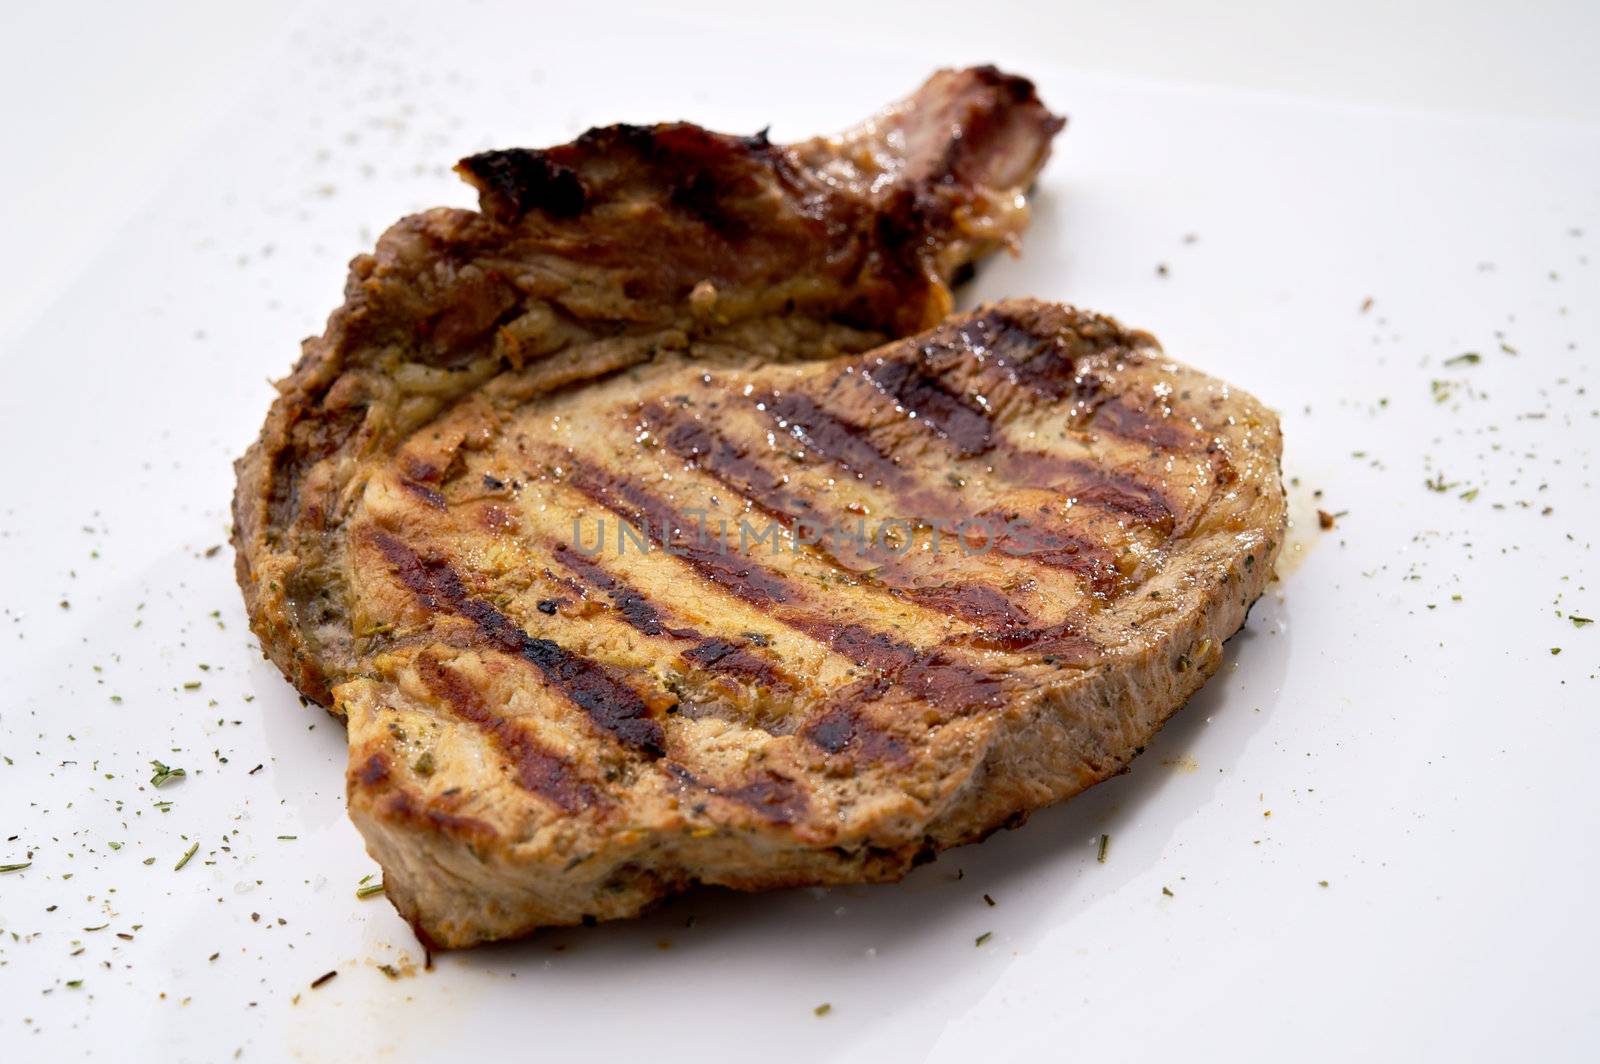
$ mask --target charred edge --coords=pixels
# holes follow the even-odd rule
[[[503,221],[515,221],[535,208],[556,219],[575,218],[586,206],[587,191],[574,170],[553,161],[545,151],[518,148],[480,153],[461,160],[456,169],[480,190],[483,210]]]
[[[803,820],[809,809],[809,797],[804,787],[798,781],[768,770],[737,786],[717,785],[702,781],[685,766],[669,763],[667,770],[680,784],[716,796],[732,800],[750,809],[771,823],[790,824]]]
[[[971,75],[984,84],[1001,90],[1009,97],[1012,104],[1040,103],[1034,83],[1025,77],[1006,73],[992,64],[983,64],[969,68]],[[1065,120],[1053,115],[1049,115],[1052,131],[1057,130],[1065,124]]]
[[[443,511],[447,509],[447,501],[441,493],[425,484],[409,479],[402,479],[401,483],[404,488],[432,508]]]
[[[492,740],[514,767],[518,784],[525,790],[540,795],[569,814],[597,804],[598,796],[592,787],[578,779],[573,766],[564,758],[544,748],[513,719],[501,717],[492,712],[478,692],[457,674],[432,657],[424,656],[418,661],[418,671],[428,689],[445,703],[454,715],[474,725]]]
[[[343,449],[362,427],[366,412],[365,407],[356,406],[331,411],[319,410],[316,415],[303,419],[294,425],[284,446],[273,454],[267,497],[269,538],[275,543],[298,521],[315,528],[321,526],[325,515],[314,501],[302,510],[301,488],[313,466]]]
[[[681,542],[679,532],[697,527],[688,522],[669,505],[630,480],[584,469],[576,469],[566,482],[578,491],[653,537],[672,555],[680,558],[702,578],[745,602],[762,607],[789,601],[793,591],[784,579],[754,563],[701,541]]]
[[[638,694],[599,663],[567,651],[554,642],[529,636],[491,605],[468,596],[458,574],[446,563],[425,561],[412,548],[384,532],[373,531],[372,539],[400,579],[428,608],[448,610],[472,622],[491,646],[520,657],[536,667],[567,699],[585,711],[592,721],[624,744],[654,758],[664,753],[664,732]]]

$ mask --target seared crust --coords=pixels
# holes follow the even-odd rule
[[[598,129],[559,149],[489,152],[463,161],[457,169],[481,191],[482,211],[436,209],[403,219],[352,265],[344,303],[283,382],[258,440],[238,463],[233,532],[237,572],[254,629],[268,655],[307,698],[330,705],[331,687],[355,668],[340,529],[360,488],[361,469],[460,399],[494,379],[507,396],[530,396],[677,351],[709,359],[822,357],[856,351],[934,323],[949,309],[951,277],[974,259],[1014,240],[1027,219],[1023,198],[1062,123],[1039,103],[1029,82],[986,68],[939,72],[912,97],[842,135],[785,147],[681,124]]]
[[[1150,337],[1072,308],[1012,301],[862,355],[803,363],[711,367],[674,355],[620,377],[510,405],[488,387],[371,469],[345,530],[361,674],[334,690],[350,731],[350,811],[385,873],[389,897],[431,943],[456,948],[549,925],[628,916],[695,881],[745,889],[892,879],[935,850],[972,840],[1119,771],[1211,673],[1270,575],[1285,525],[1276,418],[1247,395],[1166,359]],[[847,532],[863,514],[871,523],[865,551]],[[419,467],[449,472],[420,482]]]

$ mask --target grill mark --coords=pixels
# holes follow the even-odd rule
[[[1106,596],[1114,592],[1121,575],[1108,551],[1093,541],[1072,532],[1028,525],[1014,530],[1007,526],[1021,518],[1019,514],[987,509],[979,515],[996,532],[992,548],[1011,558],[1028,561],[1071,572],[1083,577],[1093,592]]]
[[[658,609],[644,594],[616,579],[603,568],[577,553],[559,546],[553,553],[555,560],[575,573],[583,583],[606,593],[625,622],[631,627],[645,635],[658,636],[666,633]]]
[[[1089,403],[1098,395],[1103,384],[1097,377],[1077,374],[1077,358],[1055,337],[1041,337],[1008,317],[994,312],[972,323],[971,327],[985,333],[985,344],[997,353],[1014,381],[1043,398],[1056,402],[1070,397],[1076,402]]]
[[[681,457],[695,462],[723,482],[735,486],[764,509],[775,515],[783,515],[791,523],[815,511],[810,501],[788,490],[783,477],[773,472],[759,461],[748,457],[748,449],[739,446],[694,418],[681,419],[659,405],[649,404],[642,411],[650,420],[668,427],[663,441],[671,451]]]
[[[563,757],[545,748],[513,719],[499,716],[490,710],[479,693],[459,675],[425,653],[417,662],[418,672],[429,691],[444,701],[454,715],[472,724],[489,737],[515,768],[517,784],[527,791],[540,795],[569,814],[597,804],[598,796],[593,787],[577,778],[573,765]]]
[[[657,405],[645,409],[646,416],[667,426],[663,438],[668,448],[712,477],[738,491],[772,517],[791,527],[811,519],[816,509],[781,486],[779,479],[730,440],[694,419],[680,420]],[[1113,590],[1120,575],[1108,550],[1097,542],[1064,529],[1002,531],[1005,521],[995,524],[995,549],[1004,549],[1010,557],[1072,572],[1086,578],[1092,591],[1104,595]],[[989,623],[994,615],[992,602],[965,613],[977,603],[972,599],[949,594],[947,588],[919,586],[918,578],[926,574],[900,554],[874,546],[869,556],[874,565],[872,580],[899,591],[916,602],[948,610],[973,623]],[[959,527],[968,520],[954,496],[917,488],[893,490],[897,503],[946,530]],[[811,547],[841,568],[854,569],[819,543]],[[986,512],[974,516],[989,522],[994,515]],[[1014,605],[1009,608],[1020,615],[1026,612]]]
[[[569,701],[581,708],[598,727],[616,737],[622,744],[653,758],[664,753],[664,732],[638,693],[601,664],[566,650],[552,641],[531,637],[490,604],[469,596],[458,574],[446,563],[425,561],[414,549],[387,533],[374,529],[369,537],[395,571],[397,577],[430,609],[451,611],[473,623],[490,646],[519,657],[536,667]]]
[[[858,624],[841,624],[818,618],[804,617],[786,619],[786,623],[817,640],[858,665],[867,666],[887,672],[901,669],[916,659],[919,652],[916,647],[882,632],[878,632]]]
[[[682,543],[673,538],[675,533],[694,526],[682,518],[673,507],[649,493],[630,479],[584,469],[574,469],[566,482],[585,496],[654,537],[668,553],[681,558],[701,577],[745,602],[761,607],[789,601],[793,591],[782,578],[757,564],[698,542]]]
[[[970,665],[937,648],[929,651],[913,651],[881,676],[864,679],[851,684],[827,700],[822,710],[800,729],[800,735],[829,754],[848,754],[859,762],[902,762],[907,756],[907,742],[872,721],[867,714],[871,706],[884,702],[918,702],[952,716],[964,716],[1000,706],[1007,673]]]
[[[727,674],[749,682],[776,687],[790,687],[787,677],[769,659],[748,649],[744,644],[717,637],[706,637],[694,629],[685,627],[668,628],[663,622],[659,610],[644,594],[614,577],[597,564],[563,547],[558,547],[553,553],[557,561],[571,569],[587,584],[606,593],[625,622],[644,635],[694,641],[696,645],[680,653],[681,659],[708,672]]]
[[[961,458],[984,454],[994,446],[994,425],[991,415],[965,398],[946,389],[940,381],[906,360],[893,359],[862,367],[863,376],[883,394],[893,399],[914,418],[948,441]]]
[[[391,762],[385,753],[381,751],[375,751],[364,761],[360,769],[356,770],[356,777],[360,783],[370,787],[377,787],[387,782],[390,777],[391,769]]]
[[[780,395],[770,393],[755,398],[759,409],[808,448],[810,452],[891,492],[937,520],[955,522],[958,510],[949,500],[925,491],[911,474],[870,441],[870,430],[839,417],[807,396],[793,392]],[[1042,487],[1127,516],[1169,535],[1175,524],[1173,510],[1158,487],[1146,484],[1126,474],[1107,471],[1090,462],[1021,449],[994,435],[989,461],[1000,475],[1021,486]]]
[[[1015,652],[1028,650],[1075,664],[1090,664],[1098,650],[1098,646],[1069,620],[1057,624],[1043,627],[1010,627],[989,631],[960,634],[946,640],[944,645]]]
[[[748,649],[744,645],[719,637],[707,637],[699,640],[694,647],[684,651],[679,657],[711,672],[722,673],[760,685],[776,687],[789,685],[775,665],[767,658]]]
[[[498,836],[494,828],[480,819],[455,813],[425,800],[420,806],[406,790],[395,790],[389,796],[385,805],[385,816],[390,819],[412,823],[429,830],[464,840],[469,847],[493,845]]]
[[[1152,416],[1148,413],[1128,405],[1120,398],[1106,398],[1095,406],[1090,424],[1094,427],[1131,442],[1146,444],[1154,448],[1178,451],[1191,451],[1204,446],[1193,431],[1182,423]]]
[[[444,496],[436,490],[426,485],[410,479],[402,478],[400,482],[403,488],[420,499],[430,507],[442,511],[447,509],[447,502]]]
[[[1068,399],[1083,410],[1085,422],[1097,430],[1130,442],[1172,451],[1205,450],[1207,440],[1184,424],[1154,417],[1128,404],[1121,396],[1105,393],[1105,381],[1096,375],[1077,371],[1079,358],[1058,333],[1041,335],[1000,311],[993,311],[963,325],[959,330],[922,347],[922,360],[940,356],[959,361],[967,357],[975,332],[996,357],[979,363],[985,376],[991,375],[990,365],[1006,379],[1053,403]],[[1110,333],[1086,341],[1096,352],[1129,348],[1128,338]]]
[[[905,762],[908,750],[904,741],[873,724],[862,712],[862,704],[873,699],[863,696],[858,702],[855,694],[826,709],[802,730],[802,736],[827,753],[835,755],[848,754],[861,763]],[[865,694],[877,695],[882,692],[875,681],[861,681],[855,687]]]
[[[1127,474],[1108,470],[1082,459],[1068,459],[1056,465],[1052,472],[1052,489],[1081,503],[1089,503],[1130,518],[1155,529],[1165,535],[1170,535],[1175,528],[1176,514],[1161,489],[1143,482]]]
[[[914,595],[919,604],[937,610],[947,611],[978,625],[1001,625],[1008,628],[1026,625],[1032,620],[1028,612],[991,587],[979,584],[966,584],[918,589]]]
[[[430,461],[406,451],[399,456],[399,463],[404,475],[414,481],[425,483],[437,483],[441,477],[441,470]]]
[[[809,796],[804,786],[795,780],[768,770],[736,786],[711,784],[701,780],[685,766],[669,762],[667,770],[680,784],[712,795],[729,799],[747,807],[772,823],[791,824],[804,819],[810,808]]]
[[[810,451],[827,458],[840,467],[878,485],[900,490],[915,483],[900,465],[871,442],[866,429],[837,416],[806,395],[791,392],[782,394],[770,393],[757,397],[755,401],[763,412],[807,446]]]
[[[888,757],[905,748],[901,741],[881,733],[861,714],[865,706],[889,696],[919,699],[945,712],[958,715],[997,705],[1006,673],[957,660],[940,647],[926,650],[858,624],[841,624],[798,607],[793,601],[802,597],[780,575],[751,564],[750,571],[773,585],[778,597],[761,601],[771,618],[818,641],[861,666],[878,669],[883,675],[855,683],[829,702],[829,707],[800,732],[829,753],[848,748],[863,757]],[[672,508],[634,483],[574,465],[566,483],[635,525],[647,521],[654,528],[681,527]],[[716,583],[723,569],[710,568],[709,582]],[[619,504],[615,496],[624,494],[630,505]],[[854,721],[847,729],[839,722]],[[731,560],[718,558],[725,566]]]
[[[788,490],[781,478],[747,455],[747,451],[692,417],[683,419],[653,403],[644,409],[645,416],[664,427],[663,440],[669,450],[748,499],[767,514],[791,529],[814,520],[815,507],[806,499]],[[920,604],[951,612],[973,624],[993,623],[999,591],[974,584],[975,594],[962,594],[960,588],[920,586],[918,580],[923,574],[902,555],[873,543],[867,555],[872,564],[871,584],[886,586]],[[933,511],[932,520],[955,524],[955,507],[930,495],[923,511]],[[821,543],[810,543],[811,548],[837,566],[867,577]],[[1001,609],[1025,618],[1023,608],[1007,602]],[[1053,564],[1055,556],[1044,552],[1040,557],[1045,564]],[[832,425],[843,432],[843,422],[830,416]],[[857,440],[863,449],[871,450],[865,440]],[[914,493],[907,491],[899,494],[908,500]]]

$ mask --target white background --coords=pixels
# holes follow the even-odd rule
[[[1009,1055],[1119,1059],[1594,1059],[1600,1040],[1594,978],[1600,635],[1568,615],[1600,616],[1594,557],[1600,349],[1600,94],[1593,5],[1232,5],[1222,12],[1132,2],[1041,7],[817,5],[772,16],[747,3],[672,13],[506,3],[357,5],[332,14],[296,7],[10,5],[1,13],[0,342],[4,344],[0,526],[0,863],[34,862],[0,878],[0,1038],[6,1058],[409,1060],[428,1055],[970,1060]],[[341,729],[296,700],[248,639],[224,542],[231,471],[296,349],[337,301],[346,260],[406,210],[472,200],[447,171],[459,155],[491,145],[559,142],[591,123],[681,117],[787,139],[846,124],[944,64],[990,60],[1030,75],[1071,122],[1041,185],[1023,258],[990,263],[963,301],[1019,294],[1078,301],[1157,332],[1172,354],[1255,392],[1283,414],[1296,528],[1283,576],[1230,647],[1231,662],[1125,777],[885,888],[690,897],[645,920],[440,959],[434,973],[409,974],[421,953],[385,902],[352,897],[371,865],[343,814]],[[190,772],[158,793],[147,782],[155,757]],[[1348,513],[1327,533],[1310,517],[1317,507]]]

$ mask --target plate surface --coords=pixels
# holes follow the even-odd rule
[[[1600,129],[1446,118],[1130,84],[1029,65],[1046,101],[1072,118],[1040,187],[1022,258],[992,262],[962,294],[963,305],[1013,294],[1076,301],[1157,333],[1171,354],[1250,391],[1282,413],[1295,526],[1280,580],[1257,607],[1223,669],[1127,774],[980,845],[951,852],[896,886],[683,898],[647,919],[437,959],[434,971],[385,901],[354,896],[373,866],[343,812],[341,727],[297,701],[248,634],[226,545],[232,461],[255,435],[276,378],[338,300],[346,261],[403,212],[472,198],[447,170],[456,157],[491,145],[558,143],[590,124],[680,117],[786,139],[841,126],[918,83],[929,56],[852,44],[792,54],[717,37],[655,47],[673,25],[636,19],[604,50],[538,48],[516,34],[405,34],[356,14],[320,17],[284,39],[266,77],[176,167],[172,183],[7,350],[0,651],[0,864],[33,863],[0,876],[0,1039],[10,1058],[391,1060],[474,1053],[690,1054],[701,1060],[1089,1058],[1349,1058],[1381,1042],[1384,1057],[1590,1059],[1600,1031],[1592,973],[1600,936],[1589,887],[1600,879],[1600,792],[1589,782],[1600,741],[1600,624],[1595,549],[1600,401]],[[152,760],[186,769],[183,779],[152,787]]]

